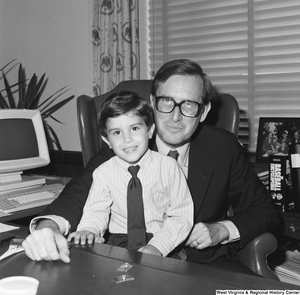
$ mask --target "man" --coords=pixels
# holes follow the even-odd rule
[[[234,269],[242,272],[244,268],[233,260],[234,251],[264,232],[273,230],[278,225],[278,216],[271,199],[268,193],[254,172],[245,161],[242,148],[233,134],[224,130],[202,124],[210,109],[210,99],[213,94],[213,88],[210,81],[198,64],[188,60],[174,60],[167,63],[161,67],[154,79],[151,91],[151,102],[154,109],[156,128],[156,135],[149,147],[166,155],[170,149],[176,149],[179,153],[178,162],[186,176],[194,203],[195,211],[194,226],[185,244],[185,249],[188,261],[203,263],[213,266]],[[37,223],[37,227],[23,243],[27,255],[34,260],[56,260],[60,259],[65,262],[70,262],[67,240],[61,235],[69,232],[68,223],[74,231],[82,216],[82,211],[92,180],[92,173],[96,167],[114,155],[105,143],[101,150],[88,164],[82,177],[75,179],[69,183],[59,198],[50,205],[41,215],[51,215]],[[185,108],[197,108],[195,116],[189,116]],[[230,205],[235,215],[228,217],[227,212]]]

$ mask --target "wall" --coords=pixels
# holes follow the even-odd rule
[[[73,95],[78,96],[82,94],[92,95],[92,75],[91,44],[90,40],[92,19],[92,0],[0,0],[0,68],[13,59],[22,64],[26,70],[27,77],[31,77],[35,72],[40,78],[44,72],[49,81],[42,97],[46,98],[64,86],[68,86],[68,90],[63,97]],[[65,151],[81,151],[77,127],[76,106],[76,98],[55,114],[56,118],[65,124],[59,124],[52,120],[47,121],[55,130]],[[142,21],[141,36],[142,65],[141,72],[141,78],[147,78],[149,71],[147,67],[147,32],[146,20],[147,6],[146,1],[142,1],[140,17]],[[17,78],[17,66],[9,72],[8,77],[12,85]],[[0,89],[3,89],[2,81],[0,81]]]
[[[45,99],[61,88],[67,85],[69,89],[63,98],[74,94],[76,97],[82,93],[91,94],[90,62],[89,21],[89,5],[92,1],[70,0],[0,0],[0,55],[1,67],[14,58],[25,67],[27,78],[36,72],[39,78],[44,72],[48,78],[48,84],[43,95]],[[55,129],[64,149],[80,151],[80,144],[77,130],[76,107],[75,99],[60,110],[54,116],[65,124],[63,125],[49,119],[50,125]],[[9,81],[13,84],[13,79],[17,79],[17,66],[10,72]]]

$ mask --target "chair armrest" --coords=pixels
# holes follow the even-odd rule
[[[267,261],[267,256],[271,253],[276,250],[277,246],[277,240],[272,234],[268,233],[264,233],[253,240],[247,244],[237,253],[238,259],[239,257],[240,262],[256,273],[266,278],[277,280],[279,279],[276,273],[269,268]]]

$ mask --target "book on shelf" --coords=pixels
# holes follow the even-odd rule
[[[292,183],[290,161],[289,156],[281,155],[269,155],[269,191],[272,198],[274,202],[276,207],[283,212],[290,211],[294,209],[294,201],[292,187]]]

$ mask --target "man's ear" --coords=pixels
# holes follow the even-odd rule
[[[154,105],[155,98],[151,93],[150,95],[150,102],[153,109],[155,108],[155,103]]]
[[[150,140],[153,136],[155,128],[155,124],[153,124],[150,129],[149,128],[148,135],[148,136]]]
[[[211,108],[211,102],[210,102],[206,105],[204,105],[202,113],[200,118],[200,122],[203,122],[205,119]]]
[[[102,136],[101,135],[102,140],[110,147],[111,150],[112,148],[109,142],[106,137]]]

